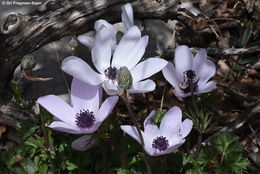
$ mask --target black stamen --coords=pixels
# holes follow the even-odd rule
[[[183,91],[185,94],[190,92],[194,92],[197,90],[198,84],[197,86],[198,80],[196,81],[195,82],[196,78],[195,80],[196,76],[195,71],[191,70],[188,70],[184,72],[183,80],[184,80],[180,85],[180,87]]]
[[[82,129],[86,129],[90,128],[94,125],[95,121],[95,117],[93,113],[94,112],[92,112],[88,110],[81,110],[79,114],[78,112],[76,116],[76,121],[75,121],[78,127],[80,127]]]
[[[116,67],[110,67],[105,70],[105,74],[108,79],[113,80],[117,79],[118,75],[118,71]]]
[[[158,151],[163,151],[167,149],[169,145],[168,140],[167,141],[166,137],[160,136],[161,137],[156,137],[158,138],[154,139],[152,143],[153,143],[152,146],[154,148],[160,150]]]

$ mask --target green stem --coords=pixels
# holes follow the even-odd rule
[[[161,164],[162,174],[166,174],[167,172],[166,168],[167,170],[167,164],[166,157],[165,155],[160,157]]]
[[[129,113],[135,126],[137,129],[141,143],[144,155],[144,160],[146,165],[147,171],[148,174],[152,174],[150,165],[149,164],[147,158],[146,153],[144,149],[144,140],[140,129],[138,125],[137,120],[135,116],[135,114],[134,114],[128,99],[128,94],[126,90],[124,90],[123,97],[124,100]]]
[[[110,174],[111,172],[109,168],[108,161],[106,153],[106,150],[105,143],[101,143],[101,146],[100,144],[102,155],[104,168],[105,172],[103,173],[107,173]]]
[[[55,42],[53,42],[55,53],[57,60],[61,68],[62,64],[60,60],[60,57],[58,51],[57,46]],[[61,71],[62,78],[63,78],[67,89],[69,94],[70,94],[70,90],[67,80],[66,80],[64,72],[60,69]]]
[[[199,155],[201,147],[203,133],[199,131],[198,139],[196,147],[195,158],[196,160],[199,156]]]
[[[127,164],[126,155],[127,157],[126,151],[123,145],[122,147],[122,144],[119,144],[119,143],[115,141],[115,139],[111,136],[109,140],[110,140],[110,141],[115,147],[119,149],[120,155],[120,160],[121,168],[126,169],[127,169]]]
[[[42,113],[40,113],[41,127],[44,135],[45,149],[47,156],[50,162],[51,170],[52,174],[53,174],[57,173],[55,171],[55,166],[51,157],[50,150],[52,149],[50,145],[49,140],[48,134],[45,126],[45,121],[43,116]]]

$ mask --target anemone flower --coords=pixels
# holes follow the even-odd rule
[[[101,27],[97,32],[95,41],[93,49],[91,50],[92,56],[92,61],[94,65],[99,73],[93,70],[88,64],[78,57],[72,56],[65,58],[62,63],[62,70],[67,73],[76,78],[88,84],[93,85],[98,85],[102,84],[105,91],[110,95],[114,95],[123,91],[126,90],[130,93],[142,93],[149,92],[154,90],[156,85],[152,80],[143,80],[158,72],[163,69],[166,65],[168,61],[158,58],[149,58],[139,63],[144,53],[148,43],[148,36],[141,37],[141,33],[137,26],[132,26],[128,31],[122,38],[115,50],[111,61],[111,57],[112,52],[111,49],[111,37],[110,33],[106,27]]]
[[[180,146],[185,142],[185,138],[190,132],[194,123],[191,120],[187,119],[182,122],[182,113],[180,108],[175,106],[170,109],[165,115],[161,122],[159,129],[152,121],[152,119],[155,115],[155,111],[151,112],[144,122],[144,131],[141,131],[144,142],[144,151],[151,156],[158,156],[170,153],[175,152],[179,146]],[[120,128],[134,139],[141,144],[141,140],[139,136],[137,128],[133,126],[126,125],[122,125]]]
[[[200,49],[194,59],[193,55],[187,46],[183,45],[184,46],[178,46],[175,51],[174,65],[169,62],[162,72],[167,81],[175,88],[175,96],[183,98],[189,96],[208,92],[216,88],[216,83],[212,81],[209,81],[211,77],[215,74],[216,70],[215,64],[211,60],[207,59],[207,54],[205,49]]]
[[[123,24],[125,27],[125,31],[128,31],[134,24],[133,11],[132,7],[130,3],[128,3],[123,6],[122,7],[122,12],[121,16]],[[94,25],[94,29],[97,31],[103,26],[105,26],[109,31],[112,36],[111,45],[112,43],[112,50],[115,50],[115,48],[117,44],[116,36],[117,34],[117,29],[111,24],[106,21],[101,19],[101,20],[96,21]],[[80,35],[79,37],[78,35],[78,40],[83,44],[92,49],[94,45],[94,40],[96,40],[92,37],[84,35]]]
[[[73,78],[71,89],[71,96],[72,106],[68,104],[60,98],[54,95],[49,95],[41,97],[37,100],[39,104],[53,115],[56,121],[52,122],[50,125],[51,128],[64,132],[74,134],[89,134],[95,132],[104,120],[106,119],[113,109],[118,100],[117,96],[110,97],[105,100],[100,107],[100,102],[102,95],[102,91],[101,87],[88,85],[82,82],[75,78]]]
[[[91,136],[93,135],[86,135],[82,136],[79,138],[73,141],[71,145],[72,148],[78,151],[85,151],[90,148],[94,146],[96,144],[96,140]]]

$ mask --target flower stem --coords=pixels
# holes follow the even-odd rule
[[[49,142],[49,139],[46,127],[45,126],[45,121],[43,116],[42,113],[40,113],[41,127],[44,135],[45,149],[47,156],[50,162],[51,170],[52,174],[55,174],[55,166],[51,157],[50,150],[52,149]]]
[[[53,44],[55,52],[56,57],[60,67],[61,67],[62,63],[61,64],[60,57],[58,51],[57,46],[55,42],[53,42]],[[70,95],[70,89],[67,81],[64,73],[60,68],[60,72],[64,81],[65,84],[68,92]]]
[[[202,132],[199,131],[198,140],[196,147],[195,158],[196,160],[199,156],[199,155],[201,147],[202,139],[202,134],[203,136]]]
[[[119,149],[120,154],[120,158],[121,168],[125,169],[129,168],[127,167],[127,163],[126,156],[127,156],[126,153],[124,146],[122,146],[121,142],[120,144],[111,136],[109,140],[110,140],[110,144],[111,142],[115,147]]]
[[[104,171],[105,169],[106,173],[110,174],[111,172],[109,168],[108,159],[107,160],[106,150],[105,143],[102,142],[100,146],[101,148],[102,155],[103,161]]]
[[[167,174],[166,170],[167,166],[166,156],[164,155],[160,157],[161,164],[162,174]]]
[[[149,164],[147,158],[146,153],[144,149],[144,140],[140,129],[138,125],[137,120],[135,116],[135,114],[134,114],[128,99],[128,94],[126,90],[124,90],[123,96],[123,100],[124,100],[129,113],[135,126],[137,129],[141,143],[144,155],[144,160],[146,165],[147,171],[148,174],[152,174],[150,165]]]

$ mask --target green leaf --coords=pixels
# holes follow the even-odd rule
[[[29,174],[36,174],[37,170],[38,170],[38,168],[31,159],[28,159],[27,161],[22,164],[25,171]]]
[[[9,159],[7,163],[7,168],[8,166],[9,170],[16,161],[16,156],[15,155]]]
[[[66,161],[67,170],[71,171],[78,168],[78,166],[68,161]]]
[[[120,168],[115,170],[117,171],[115,172],[118,172],[115,174],[133,174],[137,174],[137,173],[131,170],[128,170]]]
[[[45,164],[43,164],[39,166],[39,174],[48,174],[48,166]]]
[[[254,57],[250,57],[252,58],[241,59],[237,62],[241,65],[245,65],[252,62],[256,60],[256,58]]]
[[[247,25],[244,31],[241,42],[242,47],[246,47],[247,44],[250,38],[252,32],[252,28],[251,25]]]
[[[248,67],[244,66],[236,66],[231,69],[234,71],[241,71],[246,69]]]
[[[161,122],[165,114],[165,112],[163,111],[157,111],[155,115],[152,119],[152,122],[157,125],[159,125]]]

